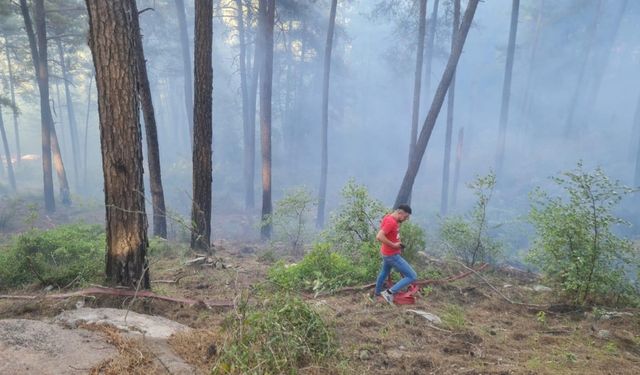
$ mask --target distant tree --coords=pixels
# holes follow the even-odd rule
[[[273,33],[275,13],[275,0],[260,0],[260,16],[262,20],[260,32],[264,35],[264,45],[263,47],[264,57],[260,79],[260,118],[261,140],[262,166],[262,185],[263,189],[262,206],[262,220],[266,222],[272,213],[272,161],[271,154],[272,88],[273,64]],[[268,223],[261,228],[261,235],[262,239],[268,239],[271,237],[272,225]]]
[[[432,103],[418,138],[416,145],[416,152],[407,169],[395,201],[394,208],[407,201],[411,191],[430,137],[442,106],[449,86],[451,82],[472,22],[479,0],[469,0],[462,22],[455,40],[454,47],[448,61]]]
[[[16,182],[14,173],[13,169],[12,160],[10,149],[6,134],[2,113],[2,108],[4,104],[4,99],[0,97],[0,136],[1,136],[4,149],[4,152],[7,165],[7,170],[10,184],[14,192],[16,191]],[[0,169],[3,169],[1,163],[0,161]]]
[[[539,4],[537,13],[533,40],[531,46],[530,56],[528,60],[528,69],[522,103],[521,112],[525,134],[530,122],[531,97],[531,93],[533,90],[534,83],[532,79],[537,62],[539,47],[540,36],[542,27],[544,10],[545,0],[539,0]]]
[[[511,94],[511,85],[517,32],[519,7],[520,0],[513,0],[512,5],[511,20],[506,62],[505,65],[505,72],[503,86],[501,108],[499,128],[499,136],[496,160],[496,170],[497,176],[501,174],[504,161],[507,128],[509,112],[509,106]]]
[[[184,0],[174,0],[175,2],[176,12],[178,21],[182,55],[183,63],[184,91],[185,110],[191,139],[193,140],[193,93],[190,55],[189,46]]]
[[[457,193],[459,182],[459,178],[461,163],[463,156],[463,146],[464,132],[464,128],[460,128],[458,135],[458,141],[456,151],[456,160],[454,174],[451,205],[453,207],[455,207],[457,203]]]
[[[633,125],[635,130],[635,134],[637,138],[636,161],[634,181],[635,185],[640,187],[640,95],[638,101],[636,108],[634,119],[634,123]]]
[[[449,188],[449,183],[451,148],[453,126],[453,122],[455,98],[455,72],[448,90],[447,117],[446,121],[445,144],[442,185],[441,194],[441,206],[440,213],[442,216],[446,216],[448,210]],[[454,0],[454,7],[452,21],[453,21],[451,37],[451,51],[453,51],[455,38],[459,27],[460,11],[460,0]]]
[[[325,48],[324,61],[322,108],[321,157],[321,173],[316,224],[318,228],[324,227],[325,217],[326,196],[327,184],[328,162],[328,140],[329,94],[329,90],[331,63],[331,58],[335,25],[336,12],[337,4],[337,0],[332,0]]]
[[[431,99],[431,83],[432,63],[434,55],[435,38],[436,34],[436,29],[438,18],[439,0],[434,0],[432,12],[431,16],[428,22],[429,29],[426,34],[427,40],[426,45],[425,68],[425,96],[427,100]]]
[[[21,161],[21,157],[20,132],[18,121],[18,111],[16,103],[15,94],[15,83],[13,68],[13,64],[10,51],[9,42],[6,34],[4,38],[5,42],[4,48],[5,52],[5,56],[7,63],[8,75],[8,79],[10,92],[11,106],[13,118],[14,130],[14,134],[16,146],[16,154],[17,164],[19,165]]]
[[[424,50],[426,27],[426,22],[427,0],[419,0],[420,4],[418,34],[417,41],[416,64],[414,80],[414,85],[412,109],[412,118],[409,151],[409,161],[412,160],[415,149],[415,145],[417,138],[417,134],[419,118],[420,103],[421,91],[422,75],[424,55]],[[407,202],[410,203],[411,194]]]
[[[160,154],[158,140],[156,120],[147,70],[146,66],[146,62],[138,16],[136,15],[132,19],[134,23],[134,30],[137,41],[138,86],[138,92],[144,119],[144,124],[146,135],[150,188],[152,197],[153,211],[153,234],[162,238],[167,238],[166,210],[162,182],[160,160]]]
[[[191,234],[191,248],[196,249],[210,251],[211,232],[212,164],[212,92],[213,84],[212,61],[213,0],[200,0],[195,3],[194,65],[195,87],[194,124],[193,151],[193,195],[192,220],[194,227]]]
[[[89,44],[93,58],[98,99],[106,213],[107,241],[106,276],[112,282],[122,286],[150,288],[149,273],[146,255],[148,244],[144,194],[143,172],[142,137],[139,116],[137,57],[138,43],[133,17],[138,16],[135,0],[123,0],[101,1],[86,0],[89,17]]]

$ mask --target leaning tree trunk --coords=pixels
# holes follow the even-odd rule
[[[163,238],[167,238],[166,212],[163,188],[162,184],[159,147],[155,114],[146,66],[146,63],[139,24],[138,16],[133,17],[134,24],[134,29],[137,45],[138,88],[138,92],[144,118],[144,123],[146,135],[149,175],[150,187],[152,199],[153,211],[153,235]]]
[[[496,174],[500,176],[503,167],[506,141],[506,136],[509,112],[509,105],[510,101],[512,76],[518,21],[519,6],[520,0],[513,0],[512,5],[511,21],[505,70],[503,85],[501,109],[499,128],[499,134],[498,147],[496,161]]]
[[[318,208],[316,222],[317,228],[322,228],[324,224],[325,218],[326,193],[327,187],[328,159],[328,118],[330,72],[331,64],[331,57],[337,5],[337,0],[332,0],[325,48],[324,61],[323,89],[322,106],[321,153],[321,174],[318,201]]]
[[[195,33],[194,62],[195,90],[193,156],[193,195],[192,220],[194,227],[191,234],[191,248],[194,249],[210,251],[212,180],[212,46],[212,32],[213,0],[200,0],[195,2]]]
[[[9,145],[6,134],[4,124],[1,107],[0,103],[0,134],[4,148],[5,154],[5,158],[7,162],[7,168],[9,180],[11,187],[14,192],[17,190],[11,155]],[[0,164],[0,170],[2,167]]]
[[[410,164],[407,169],[395,201],[394,208],[407,201],[411,191],[429,140],[445,98],[448,88],[451,82],[472,22],[479,0],[469,0],[454,46],[433,99],[431,106],[416,143],[416,152]]]
[[[62,43],[60,38],[57,38],[56,40],[63,77],[65,92],[67,112],[70,135],[71,135],[71,143],[75,182],[76,190],[79,190],[80,186],[79,169],[80,153],[77,127],[78,129],[70,88],[70,83],[71,79],[68,70],[68,65],[66,60]]]
[[[146,216],[144,200],[143,161],[141,137],[141,126],[139,120],[139,104],[137,95],[138,77],[136,60],[137,40],[133,17],[138,16],[134,0],[122,0],[100,1],[86,0],[89,17],[89,45],[92,51],[98,95],[98,103],[106,211],[107,242],[106,271],[108,280],[120,286],[150,288],[146,253],[148,245]]]
[[[426,26],[426,22],[427,0],[420,0],[419,23],[417,43],[416,64],[414,79],[414,85],[412,109],[412,119],[409,149],[409,163],[415,152],[415,145],[417,138],[417,132],[419,119],[422,73],[423,67]],[[410,195],[407,203],[410,203],[411,195]]]
[[[429,20],[429,29],[426,34],[427,38],[426,46],[425,67],[425,94],[427,101],[431,98],[430,94],[431,86],[431,75],[433,55],[435,39],[439,4],[439,0],[435,0],[433,7],[432,14]]]
[[[236,0],[239,46],[240,74],[242,102],[243,126],[243,166],[245,190],[245,206],[247,210],[254,207],[254,186],[255,150],[252,149],[255,147],[255,119],[253,125],[250,119],[249,98],[249,91],[247,79],[247,65],[245,28],[244,19],[244,9],[242,0]]]
[[[457,194],[459,182],[459,177],[461,165],[463,154],[463,146],[464,128],[460,128],[458,135],[458,141],[456,151],[456,160],[454,174],[452,193],[452,199],[451,203],[452,207],[455,207],[457,203]]]
[[[16,157],[18,166],[21,162],[21,149],[19,132],[18,117],[18,113],[15,98],[15,90],[13,70],[13,66],[8,44],[8,40],[5,35],[5,51],[7,63],[9,78],[9,84],[11,100],[12,108],[15,141],[16,145]]]
[[[49,104],[49,99],[48,84],[44,84],[44,79],[48,79],[48,73],[46,70],[46,59],[44,60],[45,64],[41,65],[35,33],[33,28],[26,0],[20,0],[20,6],[29,42],[33,66],[37,79],[40,96],[41,128],[42,150],[43,180],[45,208],[46,212],[51,212],[55,211],[55,204],[53,188],[52,162],[51,153],[51,134],[50,130],[51,118],[51,114]],[[36,1],[36,11],[39,5],[43,7],[42,1]],[[44,19],[44,8],[40,13]]]
[[[262,71],[260,77],[260,119],[261,141],[262,167],[262,219],[261,238],[264,240],[271,238],[272,226],[269,218],[272,212],[272,167],[271,150],[272,90],[273,62],[273,34],[275,11],[275,0],[260,0],[261,4],[261,10],[265,9],[260,15],[263,21],[261,23],[264,38]]]
[[[447,118],[446,123],[445,146],[443,166],[443,172],[441,196],[441,206],[440,213],[442,217],[446,216],[448,209],[450,162],[452,133],[453,129],[453,121],[455,97],[455,72],[448,90]],[[460,12],[460,0],[454,0],[454,9],[452,30],[451,39],[451,51],[453,51],[455,38],[459,26]]]
[[[187,29],[184,0],[175,0],[176,9],[178,21],[182,53],[184,84],[184,99],[188,125],[191,139],[193,140],[193,94],[191,68],[188,34]]]

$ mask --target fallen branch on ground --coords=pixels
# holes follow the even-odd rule
[[[177,297],[164,296],[156,294],[150,291],[144,290],[136,292],[135,290],[104,287],[93,287],[68,293],[51,294],[39,295],[35,296],[29,295],[0,295],[0,299],[38,300],[43,299],[64,299],[73,297],[102,295],[130,297],[134,296],[147,298],[151,298],[165,301],[181,303],[190,306],[204,306],[208,308],[217,307],[233,307],[233,302],[229,301],[209,301]]]

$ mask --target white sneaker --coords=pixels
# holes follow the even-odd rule
[[[394,295],[386,290],[385,290],[381,292],[380,296],[382,296],[385,301],[391,305],[394,305]]]

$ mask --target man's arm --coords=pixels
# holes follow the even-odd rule
[[[391,247],[396,249],[400,249],[401,247],[401,242],[394,243],[387,238],[385,233],[382,229],[377,233],[376,238],[377,240]]]

